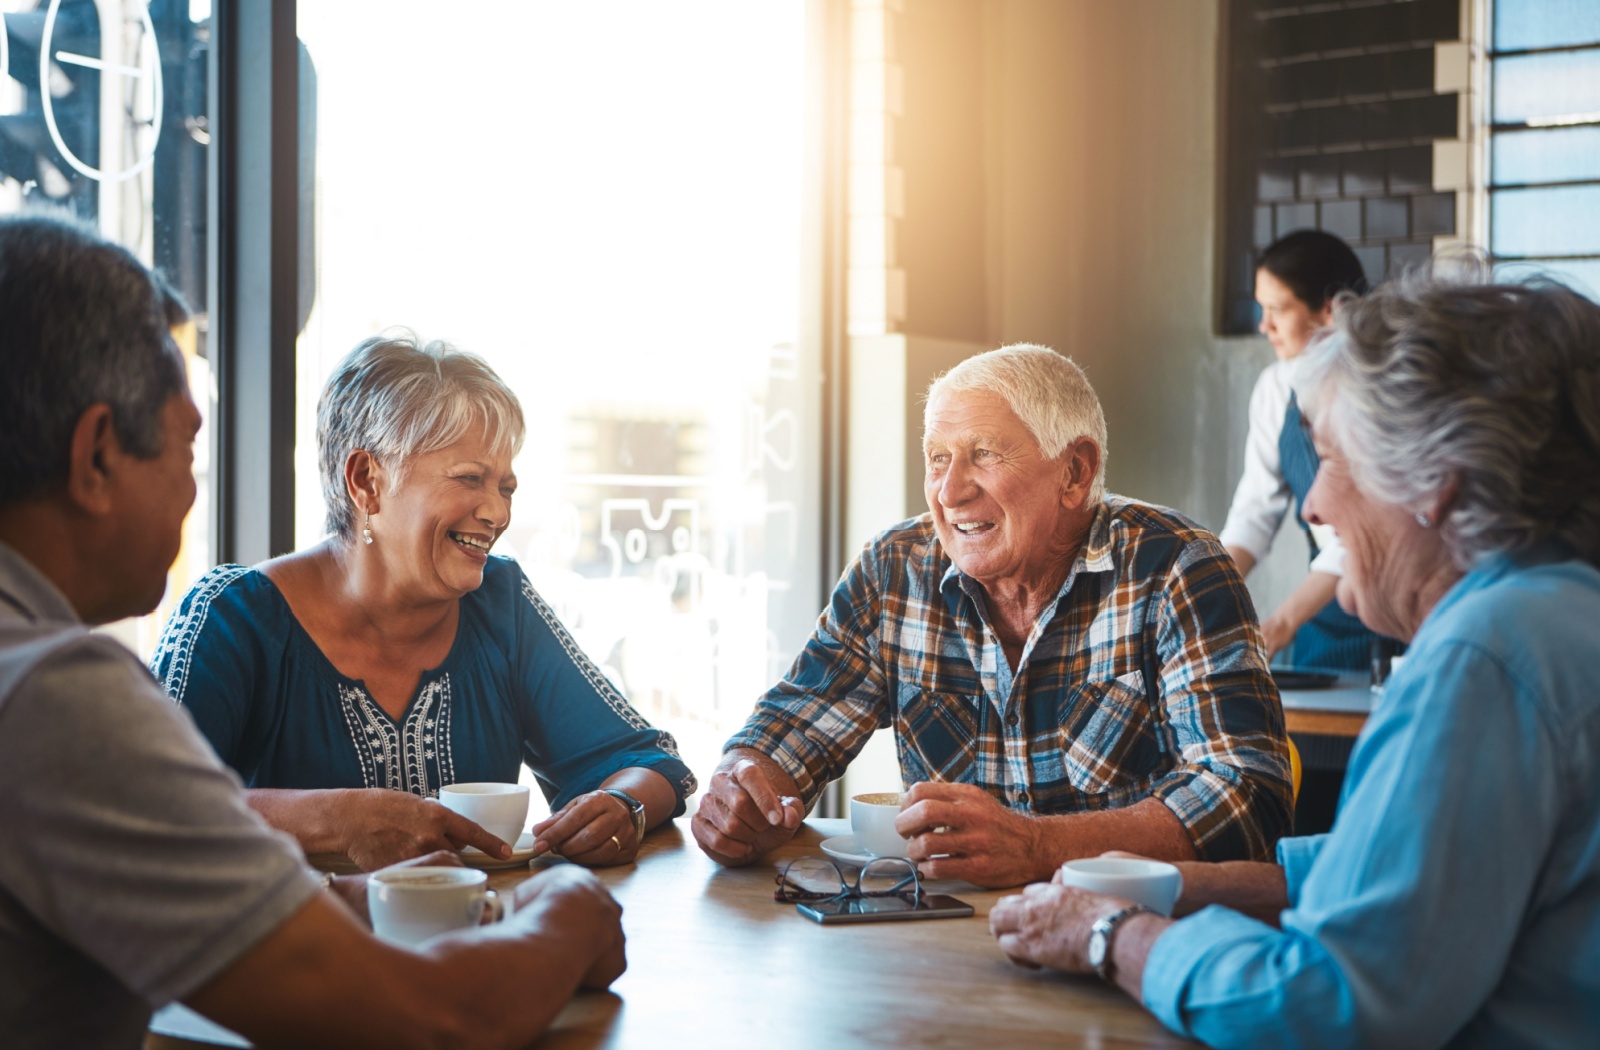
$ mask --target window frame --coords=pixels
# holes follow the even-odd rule
[[[208,106],[216,130],[207,165],[210,344],[217,384],[213,458],[214,513],[213,556],[217,563],[255,563],[294,549],[294,448],[296,339],[301,306],[299,143],[301,89],[296,0],[217,0],[214,8]]]
[[[1587,127],[1600,128],[1600,114],[1593,114],[1593,119],[1579,122],[1555,124],[1497,121],[1495,115],[1496,78],[1494,74],[1496,60],[1521,56],[1585,52],[1600,53],[1600,41],[1585,44],[1535,48],[1497,49],[1495,37],[1495,0],[1481,0],[1474,26],[1475,34],[1481,46],[1476,48],[1475,77],[1481,86],[1475,124],[1481,131],[1481,142],[1477,157],[1482,177],[1474,206],[1475,229],[1481,232],[1480,242],[1496,266],[1505,263],[1529,265],[1560,264],[1568,262],[1600,262],[1600,239],[1592,252],[1543,255],[1500,254],[1494,251],[1494,196],[1498,191],[1586,186],[1600,186],[1600,172],[1590,178],[1508,183],[1496,182],[1494,156],[1496,137],[1502,134],[1556,127],[1566,128]]]

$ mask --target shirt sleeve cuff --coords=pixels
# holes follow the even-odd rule
[[[1281,831],[1265,824],[1268,802],[1258,799],[1252,806],[1249,790],[1201,769],[1189,767],[1177,770],[1155,785],[1148,796],[1162,802],[1182,824],[1200,860],[1208,862],[1256,859],[1264,859],[1269,845]],[[1246,772],[1257,779],[1256,792],[1268,791],[1267,781],[1256,773]],[[1289,788],[1286,768],[1283,789],[1286,807]]]
[[[683,815],[687,809],[687,800],[698,788],[697,780],[687,765],[678,757],[657,752],[644,752],[630,757],[625,768],[633,767],[649,769],[666,779],[674,790],[676,802],[671,818]]]
[[[744,731],[729,739],[724,745],[724,752],[736,749],[746,749],[758,752],[768,757],[793,779],[805,807],[809,809],[820,790],[803,758],[782,741],[772,739],[757,733]]]
[[[286,852],[287,862],[282,876],[272,888],[242,913],[238,922],[222,930],[189,958],[179,970],[161,975],[147,986],[136,989],[155,1010],[174,1002],[180,1001],[208,983],[256,947],[280,926],[304,907],[321,887],[320,879],[303,866],[302,859]]]
[[[1297,905],[1301,888],[1326,839],[1327,834],[1281,838],[1276,847],[1276,860],[1284,871],[1288,903],[1291,908]]]
[[[1146,1008],[1169,1029],[1183,1036],[1193,1037],[1186,1022],[1185,999],[1194,978],[1206,969],[1208,957],[1218,946],[1273,931],[1260,922],[1219,906],[1208,907],[1173,924],[1156,940],[1146,960],[1141,987],[1141,998]]]

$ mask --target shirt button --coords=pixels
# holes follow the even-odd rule
[[[1017,795],[1017,801],[1025,805],[1028,801],[1028,795],[1026,791],[1019,791]]]
[[[1012,713],[1007,718],[1007,724],[1012,727],[1015,727],[1019,725],[1020,721],[1018,714]]]

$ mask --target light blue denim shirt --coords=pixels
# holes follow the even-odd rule
[[[1335,825],[1328,835],[1282,840],[1277,848],[1291,903],[1278,930],[1217,906],[1174,924],[1154,945],[1142,980],[1144,1004],[1173,1030],[1219,1047],[1600,1047],[1600,572],[1580,562],[1496,558],[1463,577],[1430,613],[1354,749]]]

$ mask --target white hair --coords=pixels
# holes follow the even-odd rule
[[[389,475],[391,489],[402,479],[408,457],[446,448],[472,433],[483,431],[495,452],[507,451],[513,456],[520,450],[526,425],[518,398],[483,359],[438,340],[422,345],[415,333],[401,329],[360,342],[334,369],[318,402],[317,435],[321,480],[328,511],[327,528],[347,542],[354,539],[357,511],[344,479],[344,465],[350,453],[360,448],[368,451]]]
[[[1486,275],[1443,276],[1437,266],[1384,285],[1362,299],[1341,299],[1336,305],[1333,332],[1309,348],[1296,383],[1298,397],[1349,463],[1353,482],[1368,498],[1416,512],[1430,511],[1451,485],[1455,491],[1440,527],[1457,566],[1465,571],[1490,554],[1525,550],[1554,539],[1566,542],[1588,560],[1600,563],[1600,307],[1559,284],[1543,280],[1521,285],[1473,283]]]
[[[1081,438],[1093,440],[1099,451],[1099,464],[1090,493],[1091,503],[1104,499],[1104,476],[1108,456],[1106,426],[1101,404],[1082,369],[1068,358],[1038,344],[1013,344],[970,357],[934,380],[925,397],[925,412],[939,396],[960,391],[986,391],[999,395],[1028,429],[1046,459],[1056,459]]]

